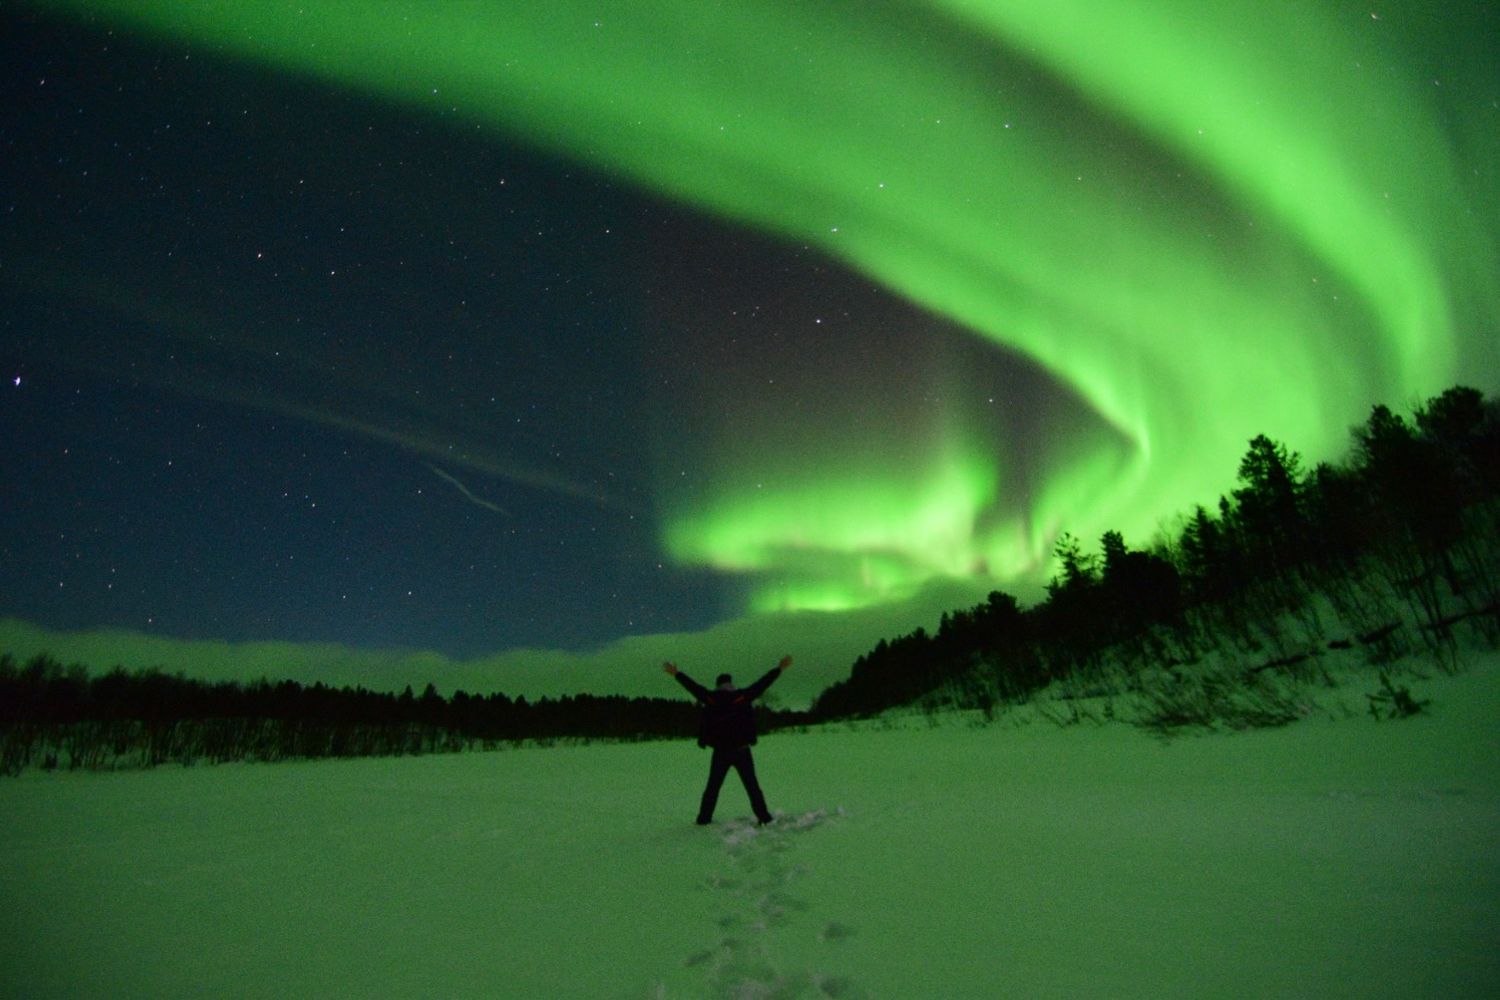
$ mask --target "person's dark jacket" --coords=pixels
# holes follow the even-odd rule
[[[675,674],[677,681],[692,694],[702,707],[698,740],[699,746],[720,749],[731,749],[754,745],[757,741],[751,705],[782,672],[774,668],[755,683],[743,689],[707,689],[680,671]]]

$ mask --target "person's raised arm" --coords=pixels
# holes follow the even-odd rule
[[[679,670],[673,662],[668,661],[663,664],[664,671],[673,677],[698,701],[705,701],[710,693],[701,685]]]
[[[785,655],[773,669],[743,691],[744,696],[752,700],[760,696],[792,663],[791,655]]]

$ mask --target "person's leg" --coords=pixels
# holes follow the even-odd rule
[[[753,812],[760,823],[769,823],[773,818],[767,806],[763,792],[758,783],[754,768],[753,757],[749,747],[743,747],[736,751],[733,760],[733,765],[738,773],[749,797]]]
[[[723,749],[713,748],[708,781],[702,796],[697,823],[703,825],[711,822],[721,787],[731,765],[731,752]]]

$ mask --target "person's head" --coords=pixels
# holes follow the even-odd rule
[[[734,688],[731,674],[727,673],[721,673],[716,680],[716,687],[721,690]]]

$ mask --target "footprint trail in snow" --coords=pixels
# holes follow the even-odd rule
[[[795,883],[808,869],[796,860],[796,841],[821,825],[845,818],[843,808],[792,815],[778,815],[776,821],[762,828],[747,820],[733,820],[718,828],[730,863],[725,873],[709,877],[706,888],[720,894],[725,906],[717,921],[719,936],[717,943],[686,958],[686,966],[704,969],[709,996],[746,1000],[806,998],[856,998],[863,995],[848,978],[782,967],[773,953],[771,931],[807,923],[806,931],[832,949],[855,933],[853,926],[839,921],[810,921],[808,903],[796,894]]]

